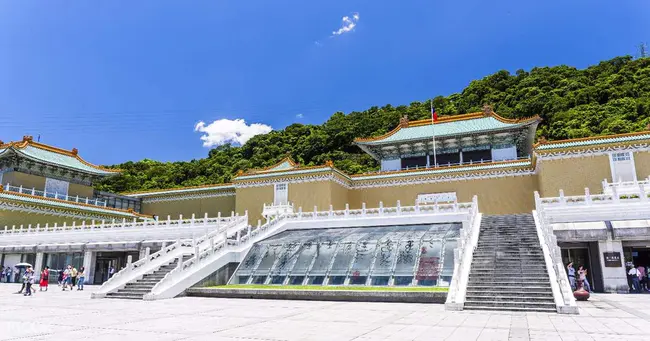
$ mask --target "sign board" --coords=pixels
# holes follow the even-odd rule
[[[620,267],[622,266],[621,257],[621,253],[619,252],[604,252],[603,255],[604,259],[605,267]]]
[[[434,203],[457,202],[457,197],[455,192],[446,192],[444,193],[418,194],[416,202],[419,204]]]

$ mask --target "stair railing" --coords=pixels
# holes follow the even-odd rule
[[[561,313],[578,313],[578,309],[568,277],[562,260],[560,247],[558,246],[557,239],[553,231],[553,228],[545,214],[539,192],[535,191],[534,194],[536,206],[536,211],[532,212],[539,228],[543,251],[547,251],[551,262],[552,274],[548,273],[552,280],[553,276],[558,285],[563,306],[559,307]]]
[[[473,196],[470,212],[467,221],[463,222],[463,226],[460,231],[458,246],[454,251],[454,268],[452,277],[445,306],[449,310],[462,310],[464,304],[469,277],[469,273],[471,266],[474,251],[477,245],[480,228],[480,216],[478,208],[478,201],[477,196]]]

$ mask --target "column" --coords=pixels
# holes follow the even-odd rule
[[[95,268],[94,270],[96,256],[96,252],[90,251],[86,251],[85,250],[83,263],[85,276],[85,282],[86,284],[90,284],[94,283],[94,276]]]
[[[463,164],[463,155],[462,148],[459,152],[459,164],[463,165],[461,164]]]
[[[44,266],[43,262],[44,260],[44,253],[42,252],[37,252],[36,255],[34,267],[35,281],[35,283],[39,283],[37,282],[40,281],[40,274]]]
[[[604,291],[610,293],[618,293],[616,292],[626,293],[629,291],[623,253],[622,242],[616,240],[598,241],[599,253],[599,260],[601,265]],[[605,261],[605,253],[612,253],[617,254],[620,258],[620,266],[613,266],[610,262],[608,265]]]

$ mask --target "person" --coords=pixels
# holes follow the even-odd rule
[[[76,287],[77,281],[78,270],[73,266],[71,266],[71,285],[70,290],[74,290],[73,289],[75,285]]]
[[[580,282],[585,290],[591,292],[591,289],[588,281],[586,277],[587,271],[583,266],[580,266],[578,272]]]
[[[11,283],[12,275],[12,267],[10,266],[8,266],[6,270],[6,283]]]
[[[637,267],[637,272],[639,279],[640,286],[639,290],[641,291],[645,291],[647,286],[647,280],[646,276],[645,267],[640,265],[640,266]]]
[[[85,278],[85,268],[82,266],[79,270],[77,274],[77,290],[79,291],[83,291],[84,284]]]
[[[27,267],[27,268],[25,272],[24,278],[26,286],[26,292],[25,290],[24,296],[31,296],[32,294],[32,285],[34,282],[34,272],[31,267]]]
[[[637,268],[632,265],[629,271],[628,270],[628,275],[631,277],[633,289],[635,291],[640,294],[640,285]]]
[[[70,270],[68,266],[67,268],[65,268],[63,272],[62,287],[62,291],[65,291],[68,284],[71,279],[70,276]]]
[[[108,279],[110,279],[113,275],[115,271],[114,267],[111,264],[108,269]]]
[[[64,277],[64,272],[63,270],[59,270],[58,273],[58,277],[57,282],[59,286],[61,286],[63,285]]]
[[[576,290],[577,289],[576,284],[575,273],[575,269],[573,266],[573,262],[569,262],[567,265],[568,277],[572,290]]]
[[[49,268],[47,265],[42,271],[40,277],[39,287],[39,291],[42,291],[44,287],[46,292],[47,291],[49,282]]]

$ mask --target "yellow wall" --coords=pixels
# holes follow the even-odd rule
[[[10,230],[14,226],[19,229],[21,224],[26,229],[30,223],[34,228],[39,224],[43,227],[48,223],[50,227],[57,223],[60,227],[65,223],[70,227],[74,221],[77,225],[81,225],[83,219],[75,219],[68,217],[64,217],[53,215],[46,215],[31,213],[12,211],[6,211],[0,210],[0,229],[4,230],[6,225]],[[86,224],[91,224],[92,219],[86,220]]]
[[[332,181],[331,183],[330,181],[331,201],[334,210],[338,210],[345,209],[345,204],[350,202],[349,194],[349,190],[337,183]]]
[[[68,195],[71,196],[77,196],[82,197],[93,198],[94,192],[93,188],[91,186],[87,186],[78,184],[70,183],[69,186]]]
[[[22,186],[29,189],[34,188],[41,191],[45,189],[46,178],[44,177],[15,171],[13,172],[4,173],[2,181],[4,185],[8,183],[14,186]],[[94,192],[92,187],[78,184],[69,183],[68,196],[79,196],[85,198],[93,198]]]
[[[537,183],[536,175],[527,175],[490,179],[479,179],[468,181],[460,181],[402,186],[356,189],[350,190],[350,208],[360,208],[362,203],[366,202],[366,207],[378,207],[381,200],[384,206],[395,206],[399,199],[402,206],[414,205],[418,194],[445,192],[455,192],[459,202],[470,202],[474,194],[478,196],[479,208],[481,212],[488,214],[505,214],[529,212],[534,208],[534,193]]]
[[[194,213],[197,218],[202,218],[206,212],[209,217],[216,217],[220,211],[222,216],[230,216],[232,211],[235,211],[235,196],[226,196],[222,197],[217,197],[196,199],[184,200],[179,200],[148,203],[142,202],[142,213],[149,215],[157,215],[161,219],[166,219],[169,214],[172,219],[177,219],[182,214],[184,218],[190,218]]]
[[[635,152],[634,155],[635,166],[637,174],[637,179],[640,181],[646,179],[650,176],[650,152]]]
[[[563,189],[565,195],[569,196],[574,195],[584,195],[585,188],[589,188],[592,194],[598,193],[602,193],[602,181],[606,179],[611,182],[611,173],[609,155],[600,155],[598,156],[590,156],[578,158],[539,161],[539,183],[540,195],[543,197],[555,197],[559,195],[559,190]]]
[[[273,202],[274,196],[274,186],[272,184],[258,187],[236,188],[236,212],[242,215],[247,211],[249,215],[249,224],[256,225],[258,220],[262,220],[264,222],[262,215],[263,205],[264,203],[269,204]],[[289,195],[291,195],[292,188],[290,183],[289,188]]]
[[[303,207],[303,211],[313,211],[315,206],[317,206],[318,211],[322,211],[329,210],[329,206],[331,202],[331,192],[330,181],[320,181],[316,182],[306,182],[289,184],[288,190],[289,202],[293,203],[296,211],[299,207]]]
[[[44,177],[23,173],[13,171],[15,172],[9,172],[4,174],[2,181],[4,185],[8,183],[13,186],[21,186],[21,185],[25,188],[34,188],[37,190],[44,190],[45,186],[45,182],[46,178]]]

